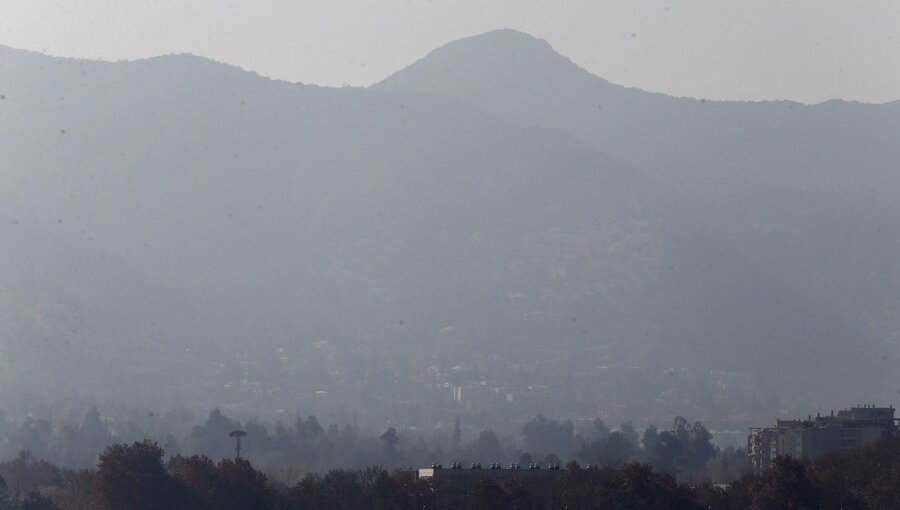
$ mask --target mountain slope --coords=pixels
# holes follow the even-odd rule
[[[900,191],[900,144],[900,101],[880,106],[836,101],[807,106],[791,102],[719,102],[670,97],[617,86],[587,72],[553,51],[548,43],[519,32],[504,29],[450,43],[378,84],[374,88],[446,97],[476,107],[493,116],[535,126],[550,127],[572,135],[618,157],[695,206],[695,219],[716,232],[715,237],[760,271],[826,307],[836,310],[847,320],[861,325],[900,355],[900,279],[900,210],[895,199]]]
[[[616,154],[651,175],[691,191],[707,193],[742,186],[765,186],[770,188],[822,192],[893,205],[900,178],[894,170],[900,151],[892,141],[900,137],[900,101],[882,106],[832,101],[809,107],[788,101],[759,103],[710,101],[671,97],[618,86],[593,75],[556,53],[546,42],[512,30],[499,30],[449,43],[373,87],[379,89],[447,96],[480,108],[489,113],[533,125],[550,126],[577,136],[602,150]],[[854,172],[852,180],[845,174],[850,167]],[[890,190],[871,190],[887,185]]]
[[[71,332],[86,357],[102,352],[109,371],[96,370],[86,394],[115,382],[122,366],[168,383],[142,392],[162,402],[186,376],[195,401],[239,406],[256,415],[291,406],[321,406],[335,414],[348,408],[376,424],[398,419],[400,401],[427,407],[404,415],[440,421],[457,411],[445,387],[468,382],[448,367],[471,367],[471,378],[513,395],[528,395],[534,385],[547,385],[561,396],[539,404],[589,416],[618,399],[631,400],[633,415],[682,412],[697,401],[653,402],[673,385],[717,385],[716,378],[671,381],[665,370],[750,372],[750,392],[763,392],[772,384],[814,390],[817,383],[846,395],[864,395],[872,383],[848,368],[840,381],[791,360],[808,353],[862,363],[881,353],[862,332],[755,267],[695,220],[694,210],[615,159],[567,133],[486,116],[480,109],[429,95],[353,89],[325,89],[271,81],[238,69],[186,55],[115,64],[56,59],[0,48],[0,152],[4,153],[0,187],[12,199],[1,202],[0,217],[30,225],[28,230],[5,227],[19,241],[5,247],[11,255],[2,280],[20,343],[31,341],[43,327],[50,344],[39,356],[67,356],[52,343],[65,341],[61,318],[31,319],[51,296],[60,296],[59,316],[82,317],[92,327]],[[46,288],[19,272],[29,249],[40,252]],[[604,397],[598,389],[619,383],[633,366],[650,382]],[[490,413],[519,416],[532,410],[491,401]],[[117,399],[135,395],[132,389],[113,387]],[[778,348],[785,356],[769,364],[769,350]],[[39,366],[41,357],[10,359]],[[328,391],[329,403],[321,404],[318,391]],[[158,356],[143,355],[149,345]]]

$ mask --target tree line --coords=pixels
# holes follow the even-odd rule
[[[214,460],[234,455],[234,440],[229,435],[233,430],[244,429],[243,455],[269,476],[289,484],[297,482],[306,473],[380,465],[389,470],[450,462],[473,463],[563,464],[570,460],[602,467],[619,468],[630,462],[648,463],[683,480],[710,479],[721,484],[735,479],[748,467],[744,450],[730,448],[720,449],[711,444],[712,435],[700,421],[692,423],[678,416],[669,430],[651,426],[639,433],[630,422],[611,428],[598,418],[585,430],[578,431],[570,420],[558,420],[538,415],[524,423],[517,435],[499,434],[491,429],[474,430],[466,428],[459,417],[443,431],[425,433],[412,429],[389,428],[380,432],[363,432],[354,424],[322,424],[315,415],[297,418],[291,423],[276,422],[267,424],[254,420],[241,422],[214,408],[203,422],[196,423],[177,413],[160,416],[150,412],[140,412],[124,418],[104,417],[92,406],[80,418],[69,416],[54,420],[29,416],[19,422],[0,420],[0,458],[13,458],[23,449],[34,457],[70,469],[94,467],[101,450],[113,443],[129,443],[149,438],[161,445],[169,456],[203,455]]]
[[[202,455],[166,457],[163,447],[150,440],[108,446],[99,457],[96,468],[76,470],[61,468],[24,454],[0,465],[0,510],[153,510],[157,509],[280,510],[505,509],[538,510],[568,508],[594,509],[673,510],[780,510],[895,509],[900,498],[900,438],[887,438],[853,451],[828,454],[811,463],[779,457],[764,474],[746,474],[726,487],[705,482],[681,483],[671,474],[658,471],[647,463],[629,462],[619,467],[584,466],[572,460],[556,476],[497,479],[479,476],[463,483],[449,478],[419,479],[410,470],[389,471],[378,466],[360,470],[336,469],[323,474],[308,474],[295,484],[285,484],[267,477],[247,460],[227,458],[216,462]]]

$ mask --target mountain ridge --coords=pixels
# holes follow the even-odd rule
[[[863,164],[859,169],[862,178],[823,190],[862,203],[892,206],[900,182],[890,162],[900,155],[889,141],[900,136],[900,102],[878,105],[834,100],[809,106],[789,101],[766,102],[712,101],[678,98],[615,85],[590,73],[541,44],[541,57],[522,65],[502,52],[485,53],[482,49],[492,38],[510,39],[516,44],[534,39],[522,34],[504,32],[481,35],[448,44],[376,85],[376,89],[432,94],[455,99],[514,122],[556,128],[617,156],[634,167],[671,186],[703,196],[733,191],[721,189],[723,180],[742,180],[752,185],[772,185],[800,191],[815,183],[828,184],[847,166]],[[874,146],[882,152],[861,160],[854,156]],[[874,196],[869,186],[879,181]],[[832,173],[822,179],[822,171]]]
[[[816,106],[836,101],[850,104],[871,105],[900,105],[900,99],[878,103],[834,98],[812,103],[807,103],[789,98],[763,100],[711,99],[693,96],[680,96],[662,91],[656,91],[635,86],[627,86],[611,82],[599,75],[587,70],[555,50],[547,40],[536,37],[526,32],[511,28],[498,28],[451,41],[428,52],[422,57],[378,80],[369,85],[361,86],[328,86],[302,81],[293,81],[262,74],[253,69],[191,52],[182,52],[153,55],[129,59],[108,60],[83,57],[76,57],[50,54],[36,50],[20,48],[0,43],[0,51],[28,53],[52,58],[79,61],[87,63],[129,63],[176,57],[191,57],[238,69],[245,72],[254,74],[269,80],[307,86],[326,88],[377,88],[384,87],[386,82],[436,52],[466,41],[473,42],[487,37],[506,36],[510,38],[532,43],[531,47],[545,51],[549,49],[552,53],[566,62],[607,83],[625,89],[677,99],[719,103],[754,103],[758,104],[787,102],[805,106]]]
[[[788,98],[764,100],[712,99],[690,96],[680,96],[662,91],[653,91],[637,86],[627,86],[611,82],[605,78],[586,69],[557,51],[549,41],[515,29],[505,28],[489,31],[457,39],[428,52],[424,56],[368,87],[392,89],[395,81],[404,74],[423,64],[439,61],[452,55],[463,65],[476,61],[486,52],[495,63],[502,56],[508,56],[521,53],[531,60],[537,56],[550,60],[553,66],[568,66],[594,78],[608,85],[626,90],[675,99],[711,103],[749,103],[753,104],[784,103],[806,106],[813,106],[836,102],[865,105],[882,105],[900,102],[900,98],[882,103],[874,103],[834,98],[812,103],[806,103]],[[506,51],[505,55],[498,55],[498,44]],[[460,53],[467,57],[460,59]]]

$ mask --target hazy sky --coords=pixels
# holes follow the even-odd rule
[[[188,52],[241,66],[275,78],[327,85],[369,85],[404,67],[436,47],[454,39],[498,28],[516,28],[549,41],[557,50],[590,71],[613,82],[676,95],[722,99],[791,99],[812,103],[836,97],[871,102],[900,100],[900,3],[896,1],[777,0],[619,1],[583,0],[258,0],[254,1],[200,0],[0,0],[0,44],[58,55],[115,60]]]

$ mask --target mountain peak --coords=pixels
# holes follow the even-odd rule
[[[483,49],[486,47],[501,47],[505,49],[512,49],[537,52],[548,52],[556,55],[550,44],[545,40],[533,36],[527,33],[513,29],[506,28],[504,29],[498,29],[472,36],[466,37],[449,43],[434,51],[459,47],[477,47]]]
[[[523,32],[511,29],[500,29],[453,41],[434,50],[418,61],[375,85],[376,88],[420,92],[429,90],[436,84],[427,82],[449,80],[475,81],[504,79],[527,80],[546,72],[555,74],[562,70],[585,72],[568,59],[557,53],[548,42]]]

